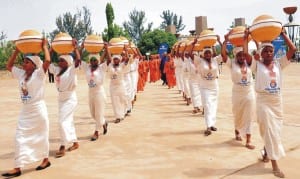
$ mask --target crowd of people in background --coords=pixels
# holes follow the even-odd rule
[[[132,113],[138,93],[144,91],[147,82],[152,83],[159,81],[169,89],[177,87],[179,93],[183,98],[187,106],[193,105],[191,111],[194,115],[199,113],[203,115],[205,124],[204,136],[208,136],[217,131],[217,114],[219,87],[218,80],[220,73],[219,64],[224,63],[231,69],[232,89],[232,111],[234,118],[234,136],[237,141],[241,141],[246,138],[245,148],[254,149],[251,139],[251,123],[255,120],[252,114],[256,112],[260,131],[264,144],[262,159],[265,163],[271,160],[274,175],[283,178],[284,174],[279,168],[277,160],[285,155],[280,136],[282,121],[281,71],[288,63],[295,51],[295,47],[283,31],[281,34],[284,38],[289,50],[285,56],[278,60],[274,60],[274,46],[269,43],[260,43],[257,53],[253,56],[248,53],[247,43],[242,47],[235,47],[233,51],[234,57],[230,59],[225,45],[228,40],[229,33],[225,35],[225,39],[222,44],[218,35],[218,42],[222,48],[221,54],[217,55],[214,47],[205,47],[202,51],[184,50],[174,49],[169,53],[150,55],[148,59],[140,54],[138,48],[133,55],[128,53],[128,48],[125,44],[122,54],[111,54],[106,45],[101,55],[97,54],[89,54],[87,63],[81,59],[84,46],[75,48],[74,55],[60,55],[57,64],[51,63],[50,53],[45,39],[43,43],[43,49],[45,53],[45,59],[43,63],[38,55],[24,56],[23,68],[19,68],[13,65],[19,52],[17,48],[8,61],[7,68],[19,82],[19,87],[23,104],[18,123],[16,139],[15,160],[15,169],[1,175],[7,177],[21,176],[21,168],[26,164],[41,160],[43,161],[35,170],[42,170],[52,165],[48,159],[49,151],[49,127],[48,116],[44,98],[44,86],[47,70],[49,75],[53,74],[58,96],[58,119],[61,143],[55,157],[64,157],[65,150],[72,151],[78,149],[79,145],[75,130],[74,119],[74,114],[77,103],[76,91],[77,79],[76,73],[79,68],[84,71],[88,88],[90,114],[95,122],[95,129],[90,139],[94,141],[98,139],[100,129],[105,135],[108,131],[108,123],[105,118],[106,98],[104,87],[104,80],[109,78],[109,90],[115,119],[114,123],[119,123]],[[76,40],[73,40],[74,46],[78,46]],[[53,77],[49,77],[49,81],[53,82]],[[66,145],[72,143],[70,147],[66,149]],[[245,38],[249,35],[246,31]]]

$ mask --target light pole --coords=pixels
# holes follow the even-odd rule
[[[287,7],[283,8],[283,10],[288,16],[288,23],[283,26],[287,29],[287,32],[289,37],[296,46],[298,51],[299,51],[300,47],[299,48],[300,42],[300,24],[294,22],[294,19],[293,14],[297,11],[297,7],[295,6],[291,7]]]
[[[150,52],[146,52],[145,55],[146,53],[147,61],[149,61],[149,58]]]

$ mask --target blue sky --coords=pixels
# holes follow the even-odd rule
[[[214,28],[216,33],[223,37],[227,30],[236,17],[241,17],[245,18],[247,24],[251,25],[253,20],[258,16],[262,14],[268,14],[279,20],[284,24],[287,22],[287,16],[281,8],[289,6],[298,6],[298,10],[295,15],[295,22],[300,23],[300,0],[211,0],[207,1],[201,0],[153,0],[149,1],[139,0],[112,0],[108,1],[104,0],[20,0],[1,0],[0,15],[0,31],[4,31],[9,40],[17,39],[19,34],[26,29],[34,29],[41,31],[50,32],[56,28],[55,21],[56,18],[66,12],[75,13],[77,9],[81,9],[85,5],[91,12],[92,24],[94,31],[100,33],[106,26],[105,7],[107,2],[111,2],[113,6],[115,15],[115,23],[121,25],[124,21],[128,20],[128,13],[134,9],[145,11],[147,22],[154,22],[153,27],[158,27],[162,21],[160,16],[164,10],[170,10],[178,15],[183,16],[183,22],[186,26],[185,30],[180,33],[185,34],[189,34],[189,30],[195,29],[195,16],[207,16],[208,26]]]

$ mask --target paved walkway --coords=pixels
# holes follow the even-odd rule
[[[147,84],[145,91],[137,94],[137,101],[132,114],[119,124],[114,124],[112,110],[109,96],[106,110],[107,118],[110,122],[108,128],[108,134],[100,137],[96,142],[89,141],[94,129],[94,122],[90,117],[87,102],[87,87],[83,75],[79,74],[79,84],[77,92],[79,102],[75,116],[75,123],[77,134],[80,140],[80,149],[68,153],[63,158],[55,159],[54,155],[59,146],[59,136],[57,122],[57,113],[56,92],[54,84],[46,83],[46,100],[50,121],[50,153],[51,167],[43,171],[35,171],[34,169],[39,163],[30,164],[25,167],[20,178],[117,178],[163,178],[211,178],[242,179],[246,178],[265,179],[275,178],[272,174],[271,163],[265,164],[259,161],[260,157],[260,151],[263,146],[262,141],[259,135],[257,123],[253,122],[253,143],[256,147],[255,151],[244,148],[244,142],[238,142],[234,140],[233,120],[231,110],[231,83],[229,70],[223,67],[223,71],[219,80],[220,84],[220,92],[217,119],[218,131],[207,137],[203,135],[205,124],[203,118],[200,114],[192,114],[192,106],[186,106],[181,96],[176,89],[168,89],[159,82]],[[287,156],[279,161],[281,168],[286,174],[287,178],[295,179],[300,178],[300,123],[299,119],[300,113],[300,81],[298,77],[300,72],[300,64],[292,64],[285,71],[283,92],[284,100],[284,124],[282,137]],[[8,77],[1,78],[0,83],[0,127],[0,169],[1,173],[13,167],[14,149],[14,136],[17,118],[20,109],[19,94],[15,87],[18,83]]]

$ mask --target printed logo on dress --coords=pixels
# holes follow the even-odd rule
[[[92,79],[91,78],[88,84],[89,87],[92,88],[96,86],[96,84],[94,80]]]
[[[23,103],[27,103],[31,98],[31,97],[28,92],[28,90],[25,83],[21,83],[21,93],[22,91],[21,95],[21,99]]]
[[[280,92],[280,88],[279,88],[275,79],[272,79],[270,82],[269,87],[268,87],[264,89],[270,93],[275,94]]]
[[[111,77],[111,79],[115,80],[116,78],[117,80],[118,76],[117,74],[113,74]]]
[[[242,76],[241,81],[240,80],[239,85],[244,86],[248,86],[250,82],[248,81],[247,80],[247,76]]]
[[[214,78],[214,77],[211,72],[210,72],[206,74],[205,79],[208,80],[213,80]]]

